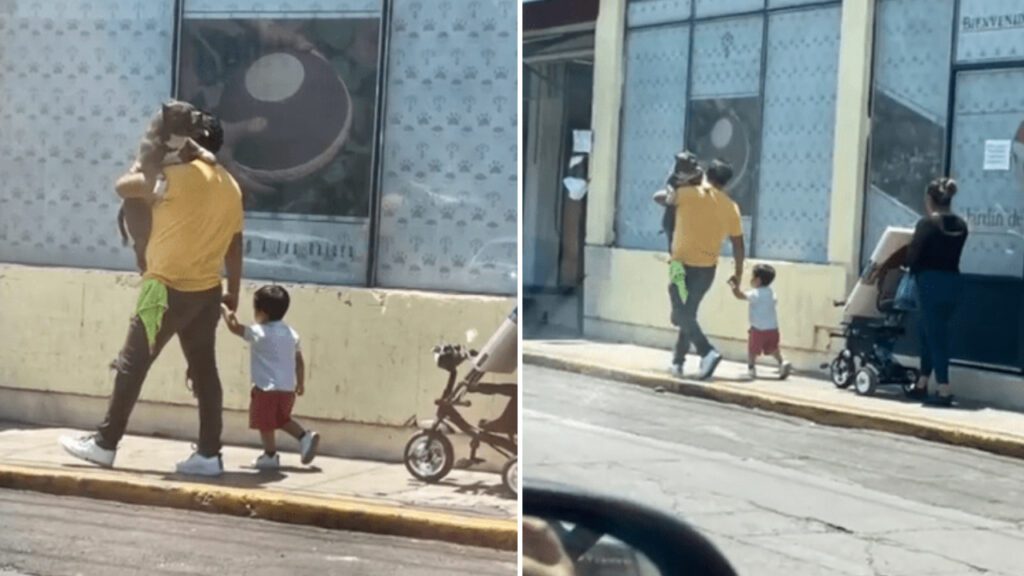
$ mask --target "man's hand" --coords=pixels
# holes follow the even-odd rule
[[[572,561],[566,553],[557,535],[546,522],[538,518],[527,517],[522,520],[523,528],[523,542],[522,563],[524,576],[574,576],[576,572]]]
[[[239,294],[235,294],[228,292],[230,293],[225,293],[222,297],[222,304],[226,309],[232,313],[232,316],[237,312],[238,308],[239,298]]]
[[[299,382],[296,386],[296,392],[297,396],[303,396],[304,394],[304,383]]]
[[[223,318],[230,332],[240,337],[244,337],[246,327],[238,321],[235,311],[230,309],[227,305],[222,303],[221,309]]]

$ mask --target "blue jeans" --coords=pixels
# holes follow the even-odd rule
[[[937,271],[924,271],[917,275],[919,310],[920,370],[921,376],[930,376],[934,372],[937,384],[949,384],[950,340],[949,325],[959,302],[961,288],[961,280],[959,274]]]

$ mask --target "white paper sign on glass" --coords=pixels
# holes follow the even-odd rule
[[[984,150],[984,171],[1006,171],[1010,169],[1011,153],[1011,140],[986,140]]]
[[[580,201],[586,195],[588,184],[586,180],[572,177],[564,178],[564,185],[568,192],[569,198],[575,201]]]
[[[573,152],[579,154],[590,154],[592,150],[592,132],[588,130],[574,130],[573,135],[574,139]]]

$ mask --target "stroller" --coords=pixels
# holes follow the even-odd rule
[[[896,292],[902,278],[907,272],[900,267],[904,257],[910,231],[890,227],[882,238],[870,264],[847,301],[834,302],[835,306],[845,306],[845,318],[841,330],[830,333],[830,338],[842,338],[845,342],[844,347],[831,362],[823,367],[828,369],[832,383],[841,390],[852,386],[858,395],[872,396],[879,386],[900,385],[905,394],[911,392],[919,376],[919,370],[901,364],[894,356],[895,343],[905,334],[904,323],[905,313],[895,307]]]
[[[518,316],[516,308],[479,352],[465,349],[457,345],[442,345],[434,349],[435,364],[448,373],[447,383],[439,399],[435,400],[437,408],[436,419],[420,423],[423,429],[410,438],[404,450],[404,462],[410,474],[421,481],[432,483],[440,482],[454,468],[468,468],[485,462],[476,455],[481,443],[486,444],[507,459],[501,471],[503,485],[513,495],[518,495],[518,403],[518,388],[516,383],[493,384],[481,382],[486,373],[511,374],[516,371],[518,363]],[[505,396],[509,399],[501,415],[496,419],[482,420],[475,426],[467,421],[457,408],[471,406],[471,402],[464,397],[471,393]],[[455,462],[453,445],[447,434],[455,433],[456,429],[470,437],[470,456]],[[458,380],[458,369],[466,360],[471,360],[472,368],[462,380]]]

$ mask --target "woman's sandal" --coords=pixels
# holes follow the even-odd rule
[[[954,398],[952,394],[942,395],[929,396],[924,400],[923,404],[927,406],[938,407],[952,407],[954,402]]]

